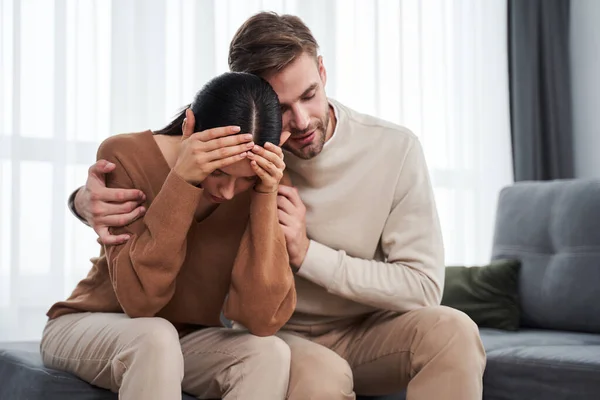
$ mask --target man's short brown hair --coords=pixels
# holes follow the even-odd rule
[[[298,17],[291,15],[279,15],[273,12],[261,12],[248,19],[238,30],[231,41],[228,59],[230,70],[236,72],[247,72],[264,77],[272,73],[280,71],[305,52],[317,59],[318,45],[309,28]]]

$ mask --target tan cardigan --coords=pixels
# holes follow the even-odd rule
[[[187,183],[170,169],[150,131],[113,136],[104,141],[98,150],[98,159],[105,159],[116,164],[116,170],[107,176],[107,187],[140,188],[146,195],[146,215],[125,227],[110,229],[113,234],[130,234],[130,238],[124,245],[104,246],[99,257],[92,259],[92,267],[87,277],[80,282],[67,300],[54,304],[46,314],[52,319],[73,312],[123,312],[132,317],[162,317],[170,321],[183,333],[196,328],[221,325],[219,316],[223,308],[226,317],[247,327],[252,333],[262,336],[274,334],[288,321],[296,305],[295,287],[284,238],[277,219],[277,193],[263,194],[250,190],[221,205],[202,221],[195,221],[195,213],[204,191]]]

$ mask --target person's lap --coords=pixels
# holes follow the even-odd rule
[[[243,331],[238,331],[228,328],[206,328],[187,335],[180,340],[184,358],[184,375],[182,386],[185,391],[196,396],[200,399],[212,399],[216,398],[231,399],[248,398],[257,399],[284,398],[289,383],[290,349],[282,340],[275,336],[259,337]]]
[[[288,399],[293,400],[338,400],[349,400],[354,399],[352,371],[347,361],[335,352],[296,333],[292,332],[281,331],[276,335],[286,342],[291,351],[291,357],[290,378],[288,392]]]
[[[143,398],[148,399],[179,398],[182,390],[201,399],[222,398],[283,398],[287,390],[289,374],[290,348],[278,337],[258,337],[248,333],[227,328],[209,328],[200,330],[180,338],[172,324],[161,318],[130,318],[120,313],[79,313],[62,316],[48,322],[42,338],[41,353],[45,366],[69,372],[94,385],[117,392],[124,398]]]
[[[484,353],[475,324],[464,314],[457,310],[441,307],[427,307],[402,314],[386,311],[377,312],[340,327],[321,332],[313,327],[309,330],[292,333],[303,338],[295,340],[292,349],[292,372],[290,386],[299,385],[298,377],[306,378],[311,375],[317,382],[327,380],[341,382],[338,391],[348,392],[348,386],[338,375],[352,375],[354,391],[360,395],[383,395],[395,393],[407,388],[411,382],[409,390],[420,398],[428,398],[431,379],[435,377],[437,384],[450,386],[449,391],[454,391],[456,382],[452,381],[457,375],[447,371],[459,371],[459,361],[466,359],[462,369],[473,369],[467,372],[473,376],[473,390],[477,390],[478,371],[482,372],[484,366],[479,361]],[[288,333],[279,334],[289,345]],[[417,372],[426,372],[419,378],[415,378]],[[310,330],[320,333],[311,335]],[[471,398],[469,392],[464,398]],[[309,340],[313,345],[304,344]]]
[[[163,365],[171,376],[170,383],[200,398],[232,397],[241,391],[261,392],[262,388],[278,383],[272,392],[261,393],[267,398],[288,388],[289,399],[354,399],[354,391],[361,395],[391,394],[407,388],[420,398],[431,395],[428,383],[434,376],[437,384],[455,391],[457,373],[473,375],[472,387],[477,388],[478,371],[484,369],[480,359],[483,352],[475,326],[465,314],[445,307],[428,307],[403,314],[382,311],[325,329],[282,330],[276,336],[261,338],[239,329],[210,328],[197,331],[180,339],[171,324],[161,318],[145,318],[131,319],[121,314],[84,313],[60,317],[60,326],[49,323],[42,342],[42,354],[46,365],[69,371],[94,384],[117,391],[121,386],[127,363],[136,359],[127,357],[127,351],[149,351],[140,361],[152,365]],[[468,362],[456,365],[465,355]],[[262,377],[267,375],[269,385],[264,384]],[[464,394],[467,399],[476,388]],[[132,349],[131,343],[143,344]],[[131,390],[147,390],[133,386]]]

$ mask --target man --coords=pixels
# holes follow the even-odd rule
[[[439,305],[442,294],[444,275],[443,246],[433,193],[421,146],[416,136],[405,128],[357,112],[325,96],[327,74],[317,43],[310,31],[298,17],[261,13],[247,19],[231,41],[229,60],[230,70],[254,73],[266,79],[277,92],[283,112],[283,129],[292,133],[285,147],[285,161],[293,186],[280,185],[278,203],[280,224],[285,234],[291,264],[296,273],[297,305],[294,315],[279,335],[291,348],[292,359],[289,392],[291,398],[310,399],[354,399],[356,393],[362,395],[390,394],[407,388],[409,400],[449,399],[466,400],[481,398],[485,353],[475,325],[465,314]],[[128,238],[109,235],[108,227],[126,224],[142,215],[143,192],[106,189],[103,184],[103,175],[115,167],[99,161],[91,168],[87,184],[71,199],[77,211],[95,229],[103,243],[121,242]]]

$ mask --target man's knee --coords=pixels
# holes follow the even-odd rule
[[[347,361],[332,351],[323,347],[323,351],[314,351],[304,352],[300,354],[293,353],[290,381],[289,400],[302,400],[306,399],[319,400],[341,400],[354,399],[353,390],[353,376],[352,371]]]
[[[437,353],[443,350],[449,350],[453,354],[460,355],[458,361],[463,362],[471,367],[481,366],[482,369],[485,364],[485,351],[479,333],[478,327],[469,316],[458,310],[449,307],[441,306],[436,307],[430,307],[423,310],[424,336],[421,346],[432,353]]]

